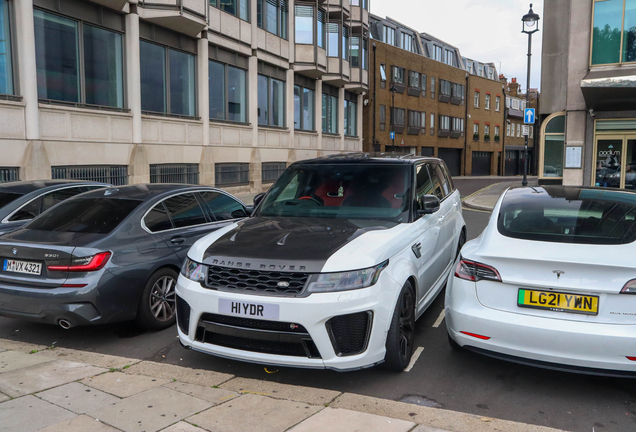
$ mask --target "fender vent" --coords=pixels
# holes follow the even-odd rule
[[[356,355],[365,351],[367,347],[370,334],[373,317],[373,312],[368,311],[353,314],[336,316],[327,321],[326,327],[336,354],[342,357]]]

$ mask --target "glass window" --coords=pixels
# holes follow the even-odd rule
[[[440,79],[440,95],[443,96],[450,96],[451,94],[451,82],[449,81]]]
[[[349,28],[343,25],[342,30],[342,57],[345,61],[349,59]]]
[[[317,43],[318,47],[322,48],[326,48],[326,13],[323,9],[318,9],[317,32]]]
[[[362,58],[363,56],[362,62],[363,62],[362,66],[364,70],[368,70],[369,69],[368,58],[368,39],[364,38],[362,44]]]
[[[315,105],[315,91],[296,85],[294,88],[294,128],[300,130],[314,131]]]
[[[314,6],[295,5],[295,43],[302,44],[314,44]]]
[[[236,16],[238,11],[237,5],[238,1],[239,0],[217,0],[218,2],[218,7],[222,10],[226,12]]]
[[[382,81],[386,81],[386,66],[385,64],[381,64],[380,67],[380,71],[381,79]]]
[[[9,24],[9,4],[7,0],[0,0],[0,94],[14,94],[13,83],[12,57],[11,42],[11,28]]]
[[[487,136],[489,139],[490,135],[490,125],[486,124],[484,128],[485,139]]]
[[[386,105],[380,105],[380,131],[384,131],[386,126]]]
[[[328,57],[339,57],[339,28],[337,23],[327,23],[327,53]]]
[[[224,186],[245,185],[249,184],[249,163],[215,163],[215,184],[218,186]]]
[[[227,88],[228,110],[228,120],[239,122],[247,122],[247,102],[246,79],[246,71],[231,66],[227,66],[227,78],[228,84]]]
[[[564,132],[565,128],[565,115],[553,117],[546,126],[545,132],[544,155],[544,160],[543,177],[562,177],[563,173],[564,146],[565,138]],[[514,124],[513,126],[513,136],[514,134]]]
[[[495,139],[499,139],[500,137],[500,128],[499,126],[495,126]]]
[[[52,179],[63,179],[84,180],[108,183],[114,185],[124,185],[128,183],[128,165],[73,165],[71,166],[52,166],[51,171]]]
[[[475,92],[474,95],[474,106],[475,108],[479,108],[480,100],[480,94],[479,92]]]
[[[170,97],[170,113],[189,116],[195,116],[196,111],[195,106],[195,59],[194,55],[189,54],[175,50],[169,49],[169,59],[170,89],[169,93]]]
[[[18,193],[14,193],[0,192],[0,208],[1,208],[12,202],[23,195],[23,194]]]
[[[361,61],[360,54],[361,56],[360,45],[360,37],[356,36],[352,36],[350,40],[350,46],[351,44],[350,50],[351,60],[350,58],[351,63],[351,67],[357,67],[357,68],[361,67]]]
[[[10,221],[29,220],[59,203],[79,194],[99,187],[90,188],[85,186],[74,187],[53,191],[45,194],[30,202],[24,206],[10,218]]]
[[[345,135],[352,136],[357,136],[357,103],[345,99],[345,117],[344,121],[345,131]]]
[[[501,100],[499,99],[502,99],[498,96],[496,96],[496,106],[495,108],[498,113],[500,110],[500,104]]]
[[[391,119],[391,123],[392,125],[401,126],[405,126],[405,109],[399,108],[393,108],[392,111]]]
[[[395,29],[388,27],[384,27],[384,41],[386,44],[393,45],[395,44]]]
[[[211,60],[209,62],[209,95],[210,111],[209,113],[210,119],[217,119],[224,120],[226,119],[225,96],[226,89],[225,80],[225,65]]]
[[[338,134],[338,97],[326,94],[323,93],[322,98],[322,129],[324,133]]]
[[[442,60],[443,55],[443,51],[442,47],[436,46],[435,47],[435,60],[441,62]]]
[[[486,94],[485,97],[485,109],[489,110],[490,108],[490,104],[491,96],[488,94]]]
[[[621,54],[621,36],[624,0],[604,0],[604,1],[594,1],[593,33],[592,38],[592,64],[606,64],[619,63]]]
[[[225,194],[216,192],[201,192],[200,195],[206,203],[209,211],[212,215],[218,221],[228,220],[247,216],[244,206],[238,201]]]
[[[444,177],[439,175],[436,170],[437,164],[428,164],[429,172],[431,176],[432,186],[432,195],[436,196],[438,199],[443,200],[445,196],[444,190],[442,184],[443,186],[443,181]]]
[[[413,71],[409,71],[409,86],[412,87],[419,88],[420,86],[420,74],[417,72]]]
[[[84,66],[86,93],[86,103],[90,104],[117,107],[123,107],[123,68],[122,35],[117,33],[88,25],[83,26],[84,39]]]
[[[428,195],[433,195],[433,183],[428,168],[427,164],[422,164],[417,166],[416,171],[416,195],[419,204],[419,198]]]
[[[436,82],[436,78],[435,77],[431,77],[431,89],[430,94],[431,92],[431,98],[434,99],[435,99]]]
[[[180,228],[204,224],[208,222],[198,201],[193,193],[185,193],[166,199],[164,202],[175,228]]]
[[[435,134],[434,133],[435,125],[435,115],[436,114],[432,113],[430,115],[429,121],[430,119],[429,125],[430,123],[431,135]]]
[[[258,125],[267,125],[269,117],[268,96],[268,78],[262,75],[258,75]]]
[[[284,99],[285,82],[276,79],[270,78],[270,120],[269,124],[273,126],[284,127],[285,102]]]
[[[399,84],[404,84],[405,82],[405,69],[400,67],[394,66],[393,67],[393,82]]]
[[[445,63],[452,66],[454,65],[454,60],[453,51],[446,49],[445,52]]]
[[[277,35],[282,38],[287,39],[288,13],[288,4],[287,0],[257,0],[257,23],[258,27],[262,28],[269,32]]]
[[[78,198],[65,201],[47,213],[27,224],[24,228],[33,230],[65,232],[107,234],[117,227],[142,201],[136,200],[104,198]]]
[[[141,102],[141,107],[143,111],[162,113],[166,112],[167,105],[166,100],[166,48],[143,41],[140,41]]]
[[[174,228],[171,221],[170,217],[165,207],[163,202],[161,202],[152,209],[146,216],[143,221],[147,229],[152,232],[156,232],[170,229]]]

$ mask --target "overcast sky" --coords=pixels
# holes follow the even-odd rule
[[[495,62],[499,73],[504,73],[508,78],[516,77],[524,90],[526,86],[527,62],[527,35],[521,33],[521,19],[529,10],[530,1],[525,0],[370,0],[371,13],[383,17],[390,17],[420,32],[426,32],[459,48],[462,56],[485,62]],[[540,88],[541,41],[542,31],[533,34],[531,87]],[[543,1],[534,1],[533,10],[543,18]]]

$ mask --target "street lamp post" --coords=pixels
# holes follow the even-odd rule
[[[392,94],[392,99],[391,120],[391,130],[393,138],[392,137],[392,142],[393,152],[395,152],[395,118],[394,120],[395,112],[395,93],[397,92],[397,88],[392,83],[390,90]]]
[[[532,34],[540,30],[538,28],[539,15],[533,12],[532,5],[531,3],[528,14],[524,15],[522,19],[523,26],[522,29],[522,33],[528,34],[528,43],[527,66],[527,76],[526,99],[526,108],[529,108],[530,95],[529,91],[530,89],[530,85],[532,46]],[[522,187],[528,185],[527,179],[528,163],[528,144],[529,134],[525,134],[524,159],[524,166]]]

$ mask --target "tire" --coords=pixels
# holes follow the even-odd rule
[[[415,331],[415,297],[413,288],[410,282],[407,282],[402,289],[395,308],[386,340],[385,368],[395,371],[403,371],[408,365],[412,357]]]
[[[458,244],[456,255],[456,260],[460,255],[460,253],[462,248],[466,242],[466,234],[464,229],[462,229],[459,239]]]
[[[169,268],[162,268],[153,273],[146,283],[140,299],[136,321],[139,326],[145,329],[152,330],[161,330],[170,327],[176,323],[176,285],[178,276],[177,272]]]
[[[453,350],[459,351],[463,351],[463,349],[448,333],[448,338],[449,344]]]

